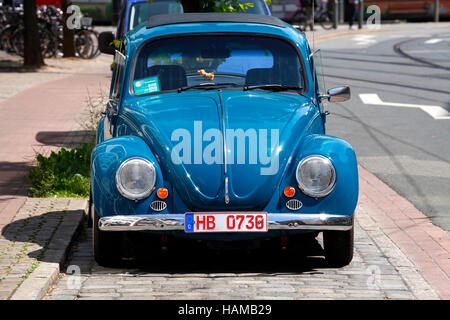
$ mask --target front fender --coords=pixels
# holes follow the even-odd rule
[[[288,169],[280,187],[280,198],[285,200],[280,202],[282,209],[285,209],[285,203],[287,199],[281,194],[286,186],[295,186],[297,192],[295,198],[299,199],[303,203],[303,207],[298,211],[306,213],[324,213],[333,214],[352,215],[356,208],[359,190],[357,160],[354,150],[349,143],[341,139],[331,136],[316,134],[305,136],[300,149],[300,153],[296,156]],[[329,158],[335,167],[337,176],[335,189],[329,195],[323,198],[312,198],[302,193],[297,186],[296,176],[295,174],[298,163],[305,157],[316,154],[321,155]]]
[[[155,157],[146,143],[141,138],[134,136],[123,136],[107,140],[97,145],[93,151],[91,159],[91,187],[94,205],[97,212],[100,217],[120,214],[122,215],[131,214],[146,214],[150,213],[149,205],[155,198],[155,191],[146,199],[136,201],[130,200],[122,196],[117,189],[115,181],[116,172],[121,163],[130,158],[135,157],[140,157],[149,161],[154,165],[157,177],[156,179],[155,190],[159,188],[164,186],[163,176]]]

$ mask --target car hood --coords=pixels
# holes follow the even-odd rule
[[[154,153],[163,172],[164,178],[169,180],[185,204],[192,210],[198,211],[215,210],[262,210],[276,191],[288,163],[293,156],[312,118],[318,111],[310,101],[303,96],[255,91],[227,90],[215,91],[190,91],[149,96],[138,100],[131,106],[124,108],[123,115],[140,131]]]

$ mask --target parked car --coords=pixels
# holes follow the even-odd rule
[[[147,22],[150,17],[154,15],[165,14],[176,14],[183,13],[183,7],[180,0],[153,0],[151,4],[146,0],[124,0],[122,3],[122,7],[119,15],[119,19],[116,32],[116,39],[121,39],[127,32],[132,30],[142,23]]]
[[[180,0],[153,0],[151,4],[146,0],[126,0],[123,1],[116,32],[116,39],[121,39],[127,32],[136,28],[139,24],[144,23],[153,15],[166,14],[174,14],[183,13],[184,10]],[[240,0],[237,2],[246,3],[252,2],[254,7],[249,7],[246,13],[255,14],[272,15],[269,8],[264,0]]]
[[[91,157],[91,211],[95,260],[102,265],[110,265],[120,260],[124,234],[145,232],[160,235],[163,243],[167,237],[221,241],[279,239],[287,237],[291,242],[300,241],[299,234],[323,232],[325,257],[331,266],[346,266],[353,258],[353,218],[358,196],[358,177],[356,156],[350,144],[338,138],[325,134],[326,113],[322,101],[344,101],[350,98],[350,89],[344,86],[321,92],[314,64],[316,53],[311,51],[304,34],[275,17],[249,14],[190,14],[153,16],[147,23],[126,34],[115,56],[109,103],[98,127],[97,144]]]

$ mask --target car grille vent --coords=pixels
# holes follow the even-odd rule
[[[302,202],[296,199],[292,199],[288,201],[287,200],[286,207],[289,209],[295,211],[299,210],[302,206],[303,205]]]
[[[157,200],[158,201],[153,201],[150,206],[151,209],[155,211],[163,211],[167,206],[166,202]]]

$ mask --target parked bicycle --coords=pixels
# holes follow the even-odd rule
[[[319,24],[326,30],[333,28],[334,18],[334,10],[335,2],[331,0],[326,1],[320,1],[319,7],[315,8],[314,17],[314,22]],[[284,18],[284,20],[291,24],[296,24],[300,25],[300,29],[304,32],[304,24],[307,20],[307,16],[305,8],[300,8],[289,17]]]
[[[51,5],[47,6],[41,6],[37,8],[38,26],[38,32],[40,39],[41,51],[43,58],[59,57],[63,55],[63,11],[54,6]],[[24,52],[24,35],[23,12],[23,7],[0,6],[0,50],[4,50],[12,54],[23,56]],[[81,19],[81,29],[74,30],[74,40],[75,52],[78,57],[85,59],[91,59],[95,57],[99,54],[98,45],[98,33],[92,29],[92,18],[85,17]]]
[[[75,50],[78,57],[85,59],[91,59],[95,57],[100,54],[98,43],[98,36],[97,32],[93,30],[92,25],[92,18],[88,17],[81,18],[81,29],[75,30],[74,40],[75,44]]]

